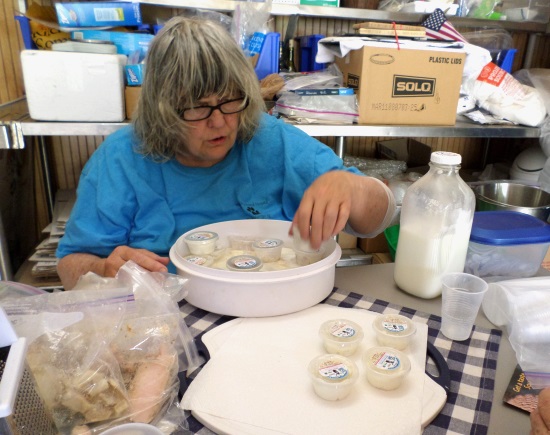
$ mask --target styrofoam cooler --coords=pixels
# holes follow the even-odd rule
[[[49,121],[115,122],[119,122],[125,120],[124,87],[124,76],[123,67],[127,61],[126,56],[117,54],[107,54],[47,51],[43,50],[23,50],[21,56],[24,82],[30,115],[33,119]]]

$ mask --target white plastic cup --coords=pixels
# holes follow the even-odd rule
[[[459,272],[447,274],[442,277],[442,322],[441,331],[447,338],[457,341],[462,341],[468,339],[470,335],[478,312],[485,294],[488,288],[488,284],[482,279],[474,275]]]

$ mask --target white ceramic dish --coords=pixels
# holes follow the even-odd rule
[[[335,266],[341,256],[341,248],[332,238],[327,242],[324,251],[324,258],[315,263],[291,269],[251,273],[212,269],[196,265],[182,259],[190,253],[184,239],[187,234],[197,231],[213,231],[219,234],[218,247],[229,246],[228,236],[234,237],[235,235],[276,238],[281,239],[285,247],[292,248],[292,240],[288,233],[292,223],[286,221],[253,219],[222,222],[197,228],[180,236],[170,251],[170,258],[177,270],[178,274],[188,279],[187,287],[188,293],[186,300],[192,305],[214,313],[242,317],[258,317],[275,316],[299,311],[317,304],[329,295],[334,286]]]

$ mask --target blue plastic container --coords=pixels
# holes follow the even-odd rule
[[[24,16],[14,16],[15,20],[18,21],[20,28],[25,49],[38,49],[32,39],[30,28],[29,19]]]
[[[522,278],[534,276],[538,271],[550,245],[550,225],[536,217],[523,213],[512,211],[475,211],[464,271],[480,277],[501,277],[505,279]]]
[[[259,55],[255,70],[259,80],[260,80],[271,74],[279,72],[279,48],[280,34],[276,32],[271,32],[266,34],[266,37]]]
[[[517,51],[516,49],[509,49],[507,50],[503,50],[503,52],[501,55],[502,60],[500,62],[499,66],[503,69],[509,73],[511,73],[515,55]]]
[[[317,54],[318,50],[318,41],[326,37],[320,34],[311,35],[300,37],[300,71],[305,72],[318,71],[326,68],[326,64],[320,63],[315,62],[315,58]]]

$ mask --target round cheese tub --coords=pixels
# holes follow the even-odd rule
[[[317,304],[327,297],[334,288],[335,266],[341,256],[341,249],[334,239],[330,239],[326,244],[323,258],[314,263],[290,269],[273,271],[260,271],[253,273],[208,268],[190,263],[183,259],[190,253],[184,238],[190,233],[198,231],[211,231],[219,234],[218,247],[229,247],[231,238],[239,235],[248,237],[267,238],[276,238],[282,240],[284,247],[292,249],[294,243],[289,235],[291,222],[275,220],[252,219],[221,222],[196,228],[180,236],[170,251],[170,259],[175,266],[178,274],[188,279],[186,287],[188,294],[185,299],[194,306],[218,314],[242,317],[262,317],[282,315],[302,310]]]

